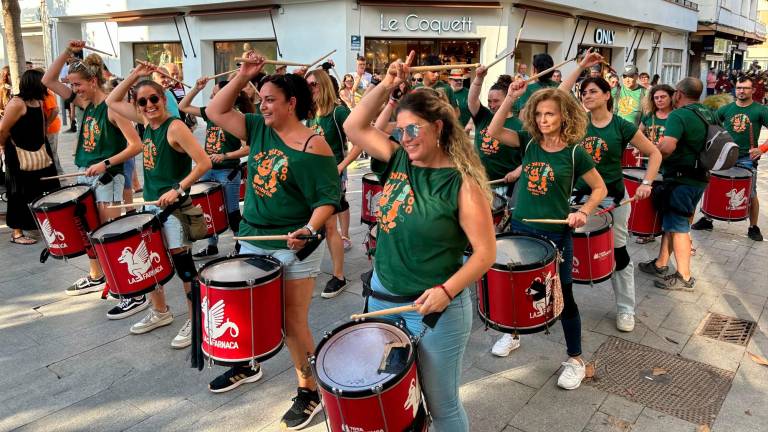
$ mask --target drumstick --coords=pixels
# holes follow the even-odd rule
[[[263,235],[259,236],[237,236],[233,237],[234,240],[253,241],[264,241],[285,240],[289,240],[290,237],[287,235]],[[314,235],[298,235],[293,238],[303,240],[313,240],[320,239],[323,237],[319,234]]]
[[[488,185],[492,185],[506,183],[506,181],[503,177],[502,179],[493,180],[488,182]]]
[[[304,63],[295,62],[289,61],[277,60],[265,59],[262,64],[281,65],[302,67],[306,67],[310,65]],[[235,61],[247,63],[258,63],[258,60],[238,57],[240,58],[235,58]]]
[[[47,177],[42,177],[41,180],[48,180],[59,179],[75,177],[81,176],[85,176],[85,172],[80,172],[76,173],[70,173],[59,175]]]
[[[118,209],[136,207],[147,205],[158,205],[160,201],[143,201],[141,202],[137,202],[125,204],[121,204],[111,205],[107,207],[110,209]]]
[[[334,54],[338,50],[334,49],[332,51],[322,56],[307,66],[308,69],[314,66],[324,59]]]
[[[188,84],[187,84],[180,80],[175,78],[168,74],[159,70],[159,67],[150,62],[140,60],[136,60],[136,64],[137,63],[147,66],[150,66],[156,68],[154,72],[159,74],[176,82],[186,87],[191,89],[193,87]]]
[[[540,77],[549,73],[555,70],[572,61],[576,61],[576,58],[572,58],[564,61],[547,69],[532,76],[525,81],[528,83],[535,81]]]
[[[351,320],[356,320],[370,317],[374,317],[395,314],[399,313],[416,311],[418,309],[418,305],[414,304],[403,306],[379,310],[377,311],[359,314],[352,314],[350,317]]]
[[[609,212],[615,209],[615,208],[623,206],[635,200],[635,196],[632,197],[624,200],[620,202],[620,204],[612,206],[595,213],[595,217]]]
[[[457,69],[477,68],[482,65],[479,63],[475,63],[471,64],[450,64],[444,65],[422,66],[417,66],[409,68],[409,72],[413,73],[420,72],[430,72]]]
[[[515,41],[514,47],[510,50],[501,55],[496,59],[485,67],[488,69],[498,63],[505,59],[510,55],[514,56],[514,52],[517,48],[519,44],[520,38],[524,27],[522,25],[518,31]]]
[[[115,55],[111,53],[106,52],[92,47],[87,45],[84,45],[83,48],[86,49],[93,51],[100,54],[106,55],[111,57],[115,57]]]
[[[568,224],[568,221],[565,219],[523,219],[523,222],[537,223],[546,224]]]
[[[237,72],[239,71],[239,67],[238,69],[236,69],[220,73],[209,77],[209,79],[214,79],[223,76],[228,75],[232,73]]]

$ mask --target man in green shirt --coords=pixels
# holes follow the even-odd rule
[[[734,139],[735,143],[739,146],[739,157],[736,166],[749,170],[752,174],[752,185],[750,195],[748,237],[755,241],[763,241],[763,237],[757,224],[759,212],[759,201],[756,193],[757,179],[757,161],[762,153],[757,147],[762,126],[768,127],[768,107],[753,101],[754,83],[752,77],[744,76],[738,79],[736,86],[736,101],[719,108],[717,114],[718,119]],[[713,230],[713,221],[705,216],[690,227],[695,230]]]
[[[676,109],[670,113],[667,119],[665,134],[658,147],[663,157],[662,168],[664,175],[664,207],[661,211],[663,220],[662,225],[664,232],[658,257],[647,262],[640,263],[639,268],[643,271],[662,278],[654,283],[658,288],[670,290],[681,290],[692,292],[695,284],[695,278],[691,275],[690,260],[691,254],[690,221],[707,184],[707,171],[697,166],[698,156],[705,146],[708,127],[700,116],[715,124],[715,115],[698,101],[703,89],[703,83],[698,78],[688,77],[678,82],[673,99]],[[674,253],[678,272],[667,276],[670,247]]]
[[[428,71],[423,73],[423,81],[416,84],[415,88],[427,87],[444,93],[447,97],[450,103],[456,108],[458,108],[458,102],[451,86],[440,80],[440,76],[439,72],[434,72]],[[435,66],[443,64],[442,60],[436,55],[431,55],[426,58],[424,66]]]
[[[538,78],[538,80],[528,85],[525,93],[514,103],[512,110],[513,115],[517,117],[525,104],[532,95],[540,89],[553,87],[554,88],[558,87],[560,83],[552,80],[553,71]],[[533,66],[534,74],[537,74],[554,66],[554,62],[551,56],[545,53],[534,55],[533,62]]]
[[[625,68],[623,74],[623,86],[614,88],[612,95],[614,99],[614,113],[618,115],[633,124],[639,125],[642,112],[642,101],[646,94],[646,89],[638,84],[638,70],[636,66],[629,64]]]
[[[471,114],[469,110],[467,101],[469,93],[468,89],[464,86],[464,82],[467,76],[466,77],[461,69],[453,69],[449,76],[451,87],[458,105],[459,111],[459,120],[462,126],[466,128],[467,125],[471,119]]]

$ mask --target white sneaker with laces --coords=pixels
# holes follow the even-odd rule
[[[176,349],[182,349],[187,347],[191,345],[191,330],[192,332],[191,324],[191,320],[188,319],[179,331],[176,337],[171,341],[171,346]]]
[[[159,327],[166,326],[173,322],[173,316],[169,307],[166,312],[160,312],[151,307],[149,312],[142,320],[135,324],[130,329],[131,334],[143,334],[151,331]]]
[[[500,357],[505,357],[509,355],[512,351],[518,349],[520,346],[520,339],[515,339],[513,335],[509,334],[504,334],[493,346],[491,351],[493,355]]]
[[[616,320],[616,326],[619,331],[626,332],[632,332],[635,326],[635,322],[634,315],[629,313],[618,313]]]
[[[560,375],[557,382],[558,386],[567,390],[572,390],[578,388],[585,377],[585,366],[584,362],[574,358],[571,358],[567,361],[562,363],[563,367],[563,370]]]

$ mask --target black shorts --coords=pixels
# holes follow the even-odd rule
[[[338,210],[334,212],[334,215],[341,213],[348,210],[350,207],[349,203],[346,198],[346,181],[344,181],[340,176],[341,190],[341,194],[340,205]]]

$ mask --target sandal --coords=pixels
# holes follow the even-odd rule
[[[9,241],[12,243],[22,245],[32,245],[38,242],[37,241],[37,240],[26,236],[23,234],[16,237],[11,237],[13,238]]]

